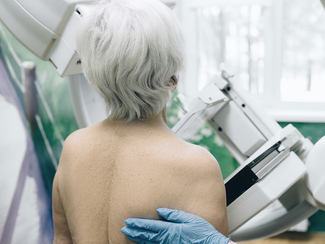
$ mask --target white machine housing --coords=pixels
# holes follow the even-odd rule
[[[1,21],[21,43],[39,58],[46,61],[50,61],[60,76],[64,76],[82,73],[82,69],[80,60],[76,51],[75,36],[77,27],[81,17],[82,11],[87,11],[87,7],[82,9],[82,4],[89,6],[95,1],[85,0],[0,0],[0,17]],[[175,0],[160,0],[171,7],[175,4]]]

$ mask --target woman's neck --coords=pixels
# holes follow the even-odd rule
[[[112,126],[116,125],[114,126],[134,127],[145,127],[143,126],[150,127],[155,127],[168,128],[167,121],[166,110],[165,108],[162,112],[154,116],[144,119],[134,119],[133,121],[129,121],[126,119],[113,119],[107,118],[105,121],[105,123],[110,125]]]

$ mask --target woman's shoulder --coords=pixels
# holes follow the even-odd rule
[[[91,154],[93,154],[96,147],[96,144],[100,142],[96,142],[95,138],[95,134],[92,130],[88,128],[83,128],[85,129],[80,129],[75,131],[72,133],[65,139],[60,159],[60,164],[67,164],[65,163],[71,164],[75,162],[81,162],[87,160],[88,156],[89,158]]]
[[[65,139],[63,147],[63,152],[68,151],[68,152],[72,152],[78,150],[82,145],[87,143],[87,139],[85,138],[89,137],[89,133],[87,129],[79,129],[73,132]]]
[[[215,175],[216,174],[220,175],[220,168],[218,163],[214,156],[210,152],[204,148],[200,146],[196,145],[184,141],[180,143],[178,147],[174,147],[174,155],[176,155],[174,160],[172,160],[175,169],[178,169],[183,172],[182,174],[192,175],[196,175],[199,177],[205,177],[211,175],[211,173]]]
[[[88,148],[96,141],[96,138],[99,139],[97,135],[99,134],[98,129],[98,125],[96,124],[91,126],[84,128],[79,129],[71,133],[66,139],[64,143],[63,150],[67,149],[72,152],[76,150],[78,151],[79,150],[84,151],[85,147]]]
[[[215,164],[218,162],[217,161],[214,157],[208,150],[201,146],[189,143],[190,142],[184,142],[183,145],[183,151],[184,159],[189,160],[189,161],[197,164],[198,163],[202,165],[203,164],[207,164],[207,165],[211,164]]]

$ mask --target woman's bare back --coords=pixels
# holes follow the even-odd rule
[[[165,126],[160,123],[149,123],[137,122],[132,124],[106,120],[91,127],[73,133],[66,141],[54,183],[53,192],[53,208],[55,231],[55,242],[60,243],[92,243],[132,243],[119,230],[125,225],[124,221],[130,217],[137,217],[158,219],[157,208],[164,207],[178,209],[199,215],[207,220],[222,233],[227,235],[228,230],[224,187],[219,167],[215,159],[205,149],[186,143],[178,138]]]

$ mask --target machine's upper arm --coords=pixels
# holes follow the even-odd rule
[[[63,206],[61,201],[58,184],[58,171],[54,179],[53,184],[52,199],[53,207],[53,211],[54,233],[54,244],[68,244],[73,243],[71,235],[67,221]]]
[[[205,219],[210,223],[221,233],[228,236],[228,228],[226,204],[226,197],[224,184],[221,172],[217,161],[209,152],[202,148],[198,148],[193,153],[191,160],[186,162],[186,169],[182,178],[185,180],[184,190],[186,193],[183,200],[185,204],[183,210],[197,215]]]

